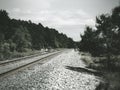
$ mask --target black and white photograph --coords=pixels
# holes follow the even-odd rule
[[[0,90],[120,90],[120,0],[0,0]]]

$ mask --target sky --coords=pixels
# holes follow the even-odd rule
[[[26,20],[30,20],[35,23],[40,23],[51,28],[54,28],[60,32],[64,33],[65,34],[69,37],[73,38],[74,41],[79,41],[80,39],[80,34],[84,34],[83,33],[85,29],[85,26],[89,25],[90,26],[94,28],[95,24],[95,17],[103,13],[110,13],[112,9],[120,4],[120,1],[118,0],[0,0],[0,9],[2,9],[6,10],[9,14],[10,17],[12,18]]]

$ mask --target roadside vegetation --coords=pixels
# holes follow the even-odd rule
[[[103,77],[108,81],[108,85],[106,90],[120,90],[120,6],[118,6],[114,8],[110,14],[103,14],[101,15],[96,17],[96,22],[95,29],[94,29],[89,26],[87,26],[83,35],[81,35],[81,41],[79,43],[78,48],[79,46],[79,51],[84,52],[80,55],[82,55],[82,59],[87,65],[87,67],[94,69],[95,69],[104,73],[104,75]],[[102,87],[102,85],[100,85],[98,90],[104,90],[100,88]]]
[[[37,24],[34,23],[29,20],[29,21],[20,20],[12,19],[8,16],[8,13],[4,10],[0,10],[0,60],[3,60],[18,56],[20,56],[26,53],[32,52],[32,53],[36,50],[55,48],[73,48],[74,46],[74,41],[70,38],[65,35],[66,34],[60,33],[56,30],[52,28],[44,27],[41,23]],[[13,55],[16,54],[18,55]]]

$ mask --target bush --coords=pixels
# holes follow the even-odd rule
[[[0,48],[0,54],[1,52],[0,56],[0,60],[1,59],[4,60],[2,59],[7,59],[11,57],[10,46],[10,44],[9,43],[5,43],[3,44],[2,44]]]

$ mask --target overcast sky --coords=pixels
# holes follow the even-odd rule
[[[8,11],[6,12],[9,12],[9,16],[12,18],[20,19],[25,20],[31,20],[32,22],[39,23],[39,22],[46,26],[57,29],[60,32],[67,34],[67,36],[71,37],[76,41],[80,40],[80,33],[83,33],[84,31],[85,25],[87,25],[94,26],[95,22],[95,16],[97,16],[103,13],[110,13],[112,8],[119,5],[119,0],[0,0],[0,9],[4,9]]]

